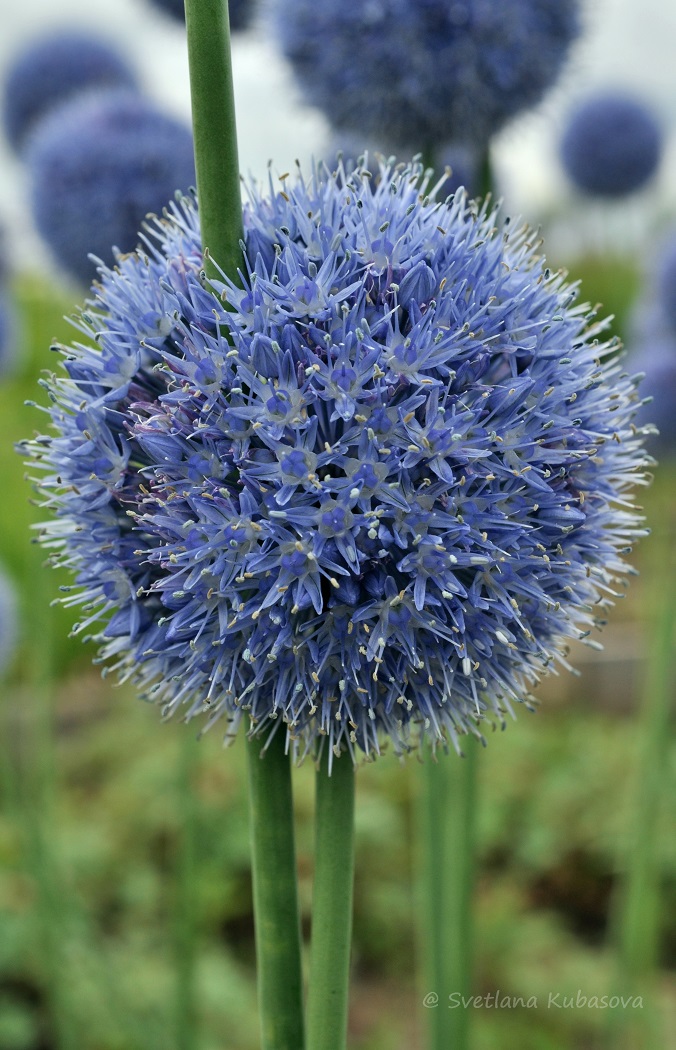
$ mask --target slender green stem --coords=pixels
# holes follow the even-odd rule
[[[242,215],[231,58],[228,5],[227,0],[185,0],[195,156],[202,243],[209,257],[206,262],[208,276],[214,277],[217,272],[210,259],[215,260],[223,271],[234,279],[241,264]]]
[[[425,964],[425,992],[437,997],[435,1005],[426,1010],[429,1050],[464,1050],[468,1045],[468,1010],[448,1010],[448,996],[453,993],[469,996],[472,985],[472,903],[474,872],[474,830],[475,822],[478,743],[471,737],[463,740],[465,758],[441,754],[437,760],[427,754],[424,763],[423,809],[421,823],[423,837],[420,897],[423,911],[423,953]]]
[[[653,559],[650,569],[647,621],[654,626],[648,650],[644,689],[639,720],[640,748],[635,776],[631,832],[624,876],[620,882],[614,908],[614,937],[617,947],[616,992],[622,996],[642,994],[657,964],[659,943],[660,887],[659,843],[668,760],[670,714],[676,679],[674,660],[674,635],[676,628],[676,578],[675,529],[668,504],[658,518],[659,531],[651,538]],[[620,1028],[628,1028],[633,1011],[615,1010],[609,1016],[612,1047],[619,1046]],[[657,1045],[650,1027],[655,1018],[649,1009],[642,1018],[644,1045]],[[627,1033],[628,1045],[638,1048],[641,1036],[634,1023]]]
[[[477,184],[477,196],[483,199],[493,188],[493,178],[490,149],[490,145],[487,145],[479,160]]]
[[[422,1001],[426,1004],[425,1017],[428,1050],[437,1050],[442,1047],[446,1022],[445,1002],[449,991],[445,986],[444,963],[444,925],[441,920],[441,913],[445,883],[445,840],[442,832],[444,809],[447,802],[445,756],[441,754],[441,761],[435,761],[430,754],[424,754],[419,819],[420,840],[417,852],[420,862],[418,875],[417,902],[421,918],[418,939],[421,977],[424,983],[420,989]]]
[[[355,772],[351,756],[345,753],[333,761],[330,776],[328,766],[331,752],[326,747],[316,777],[315,864],[313,895],[310,975],[307,1014],[308,1050],[343,1050],[346,1045],[353,890]]]
[[[456,762],[452,754],[446,763],[448,776],[447,797],[448,803],[442,824],[445,843],[445,900],[443,908],[444,970],[447,993],[458,992],[468,997],[472,988],[473,894],[475,867],[475,819],[479,744],[473,737],[466,737],[463,742],[464,758]],[[444,1049],[464,1050],[468,1045],[469,1033],[468,1023],[471,1010],[442,1010],[446,1014],[447,1034]]]
[[[196,862],[196,833],[197,815],[194,791],[198,757],[198,744],[193,733],[180,733],[176,780],[177,806],[180,822],[175,878],[175,907],[174,916],[176,963],[176,990],[175,1007],[176,1041],[178,1050],[195,1050],[199,1043],[198,1016],[196,997],[196,953],[197,925],[195,909]]]
[[[42,563],[42,555],[33,547],[31,560],[33,569],[31,592],[34,604],[32,611],[29,682],[32,688],[27,761],[28,769],[24,810],[31,868],[37,891],[36,910],[40,931],[41,953],[56,1050],[75,1050],[80,1045],[71,996],[66,953],[70,905],[59,862],[56,829],[57,780],[55,770],[55,701],[53,680],[54,635],[53,614],[50,604],[53,593],[52,581]]]
[[[290,757],[284,753],[285,733],[279,728],[266,748],[258,737],[248,739],[248,755],[252,864],[259,1002],[262,1032],[262,1050],[302,1050],[304,1044],[300,934],[294,837]]]

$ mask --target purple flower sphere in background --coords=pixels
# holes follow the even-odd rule
[[[3,104],[3,118],[6,135],[16,151],[22,149],[35,126],[44,116],[60,104],[80,93],[95,88],[136,88],[136,77],[125,58],[107,42],[97,36],[74,30],[62,30],[39,38],[31,43],[15,60],[6,77]]]
[[[676,238],[673,238],[664,251],[660,263],[660,269],[658,277],[659,306],[676,340]]]
[[[16,321],[14,306],[7,288],[0,285],[0,379],[13,371],[17,358]]]
[[[441,199],[456,192],[463,186],[470,198],[479,194],[479,159],[476,151],[463,144],[448,144],[439,151],[439,175],[445,167],[451,168],[451,173],[444,181],[437,195]]]
[[[31,185],[32,208],[36,226],[60,266],[79,281],[88,284],[95,274],[95,264],[88,258],[89,252],[108,263],[113,263],[113,245],[122,251],[131,251],[138,245],[140,228],[149,212],[160,212],[178,190],[187,191],[195,182],[192,136],[189,127],[159,111],[155,104],[133,93],[112,91],[84,96],[64,106],[43,121],[32,140],[27,156]]]
[[[536,104],[559,75],[570,46],[580,29],[577,0],[321,0],[276,0],[276,24],[283,51],[291,63],[308,102],[322,110],[333,127],[356,132],[375,141],[384,139],[410,151],[432,148],[452,138],[485,149],[490,136],[520,111]]]
[[[255,7],[254,0],[228,0],[230,28],[233,32],[247,30],[252,20]],[[185,5],[184,0],[151,0],[155,7],[160,9],[169,15],[181,21],[185,21]]]
[[[560,145],[560,155],[565,170],[572,182],[580,189],[593,195],[614,197],[632,193],[646,184],[655,173],[661,156],[663,137],[659,123],[650,108],[632,96],[608,91],[586,99],[570,114]]]
[[[17,642],[17,628],[18,606],[15,588],[5,573],[0,568],[0,675],[6,671],[13,656]]]
[[[632,371],[645,374],[641,386],[641,392],[649,399],[637,417],[640,422],[653,424],[658,432],[653,434],[650,439],[650,447],[659,455],[676,454],[676,338],[648,344],[631,353],[629,360],[629,366]]]
[[[186,704],[187,717],[226,718],[231,735],[243,718],[264,735],[282,725],[296,754],[324,746],[374,755],[388,736],[402,752],[424,735],[437,744],[501,723],[548,668],[564,657],[568,642],[593,630],[627,569],[622,556],[641,529],[629,495],[649,461],[633,419],[640,401],[614,350],[561,274],[546,270],[539,247],[526,228],[512,228],[485,206],[480,211],[459,193],[451,203],[435,203],[419,167],[396,166],[287,179],[267,198],[254,186],[244,213],[243,275],[205,282],[197,213],[192,197],[174,205],[142,250],[105,269],[77,325],[88,338],[64,350],[63,373],[49,381],[53,434],[26,443],[46,505],[55,513],[41,538],[76,575],[67,603],[85,608],[80,630],[96,632],[102,657],[170,712]]]

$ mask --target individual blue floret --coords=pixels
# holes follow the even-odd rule
[[[384,165],[347,172],[342,166],[261,190],[253,185],[245,208],[242,274],[205,279],[196,204],[187,196],[154,226],[143,249],[104,269],[77,325],[87,338],[64,349],[63,370],[50,380],[50,432],[25,445],[51,520],[41,538],[76,578],[66,603],[83,606],[78,631],[97,637],[103,659],[171,713],[185,705],[186,714],[268,735],[281,727],[296,755],[326,747],[374,756],[388,737],[403,752],[425,737],[436,747],[505,720],[546,670],[565,660],[567,644],[598,627],[628,570],[623,557],[642,529],[631,491],[651,463],[633,419],[641,401],[615,350],[563,274],[547,270],[537,238],[460,194],[439,204],[420,166]]]
[[[22,150],[32,130],[43,117],[60,104],[84,91],[99,88],[136,88],[136,77],[125,58],[104,39],[86,32],[65,29],[51,32],[34,40],[15,59],[6,77],[3,104],[3,119],[6,135],[15,150]]]
[[[136,248],[142,223],[149,212],[160,212],[177,190],[187,191],[195,182],[192,136],[189,127],[158,110],[155,104],[131,92],[110,91],[80,98],[62,107],[42,123],[32,141],[27,157],[31,186],[31,203],[37,229],[51,250],[59,266],[82,283],[89,283],[95,274],[95,264],[88,258],[89,252],[108,263],[113,263],[113,246],[127,252]]]
[[[656,172],[662,151],[663,137],[659,123],[651,109],[639,99],[621,92],[604,92],[584,100],[570,115],[561,140],[560,153],[564,169],[573,183],[580,189],[590,194],[601,196],[618,197],[634,192],[646,184]]]
[[[485,150],[489,137],[514,115],[536,104],[556,79],[580,27],[578,0],[321,0],[276,0],[276,28],[284,52],[291,63],[307,101],[322,110],[334,128],[355,132],[366,141],[386,141],[411,152],[432,149],[451,139]]]

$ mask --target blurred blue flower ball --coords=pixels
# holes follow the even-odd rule
[[[14,586],[4,571],[0,570],[0,674],[6,671],[13,656],[16,647],[18,635],[17,627],[18,607],[17,595]]]
[[[570,115],[561,140],[560,153],[564,169],[573,183],[580,189],[593,195],[614,197],[632,193],[646,184],[655,173],[662,153],[663,136],[659,123],[650,108],[637,98],[617,92],[607,92],[590,97],[582,102]]]
[[[276,0],[276,25],[284,53],[291,63],[307,101],[323,111],[334,128],[354,131],[376,141],[383,139],[410,151],[431,148],[452,138],[484,149],[490,136],[518,112],[539,102],[547,88],[555,81],[580,27],[577,0],[321,0]]]
[[[233,32],[247,30],[252,20],[255,7],[255,0],[228,0],[229,18],[230,27]],[[167,14],[181,21],[185,21],[185,5],[184,0],[152,0],[155,7],[161,9]]]
[[[136,77],[125,58],[105,40],[95,35],[75,30],[63,30],[42,36],[30,43],[13,62],[6,77],[3,102],[3,121],[6,134],[12,146],[17,150],[23,149],[31,131],[44,116],[60,104],[80,93],[95,88],[136,88]]]
[[[16,315],[13,302],[8,290],[0,285],[0,378],[12,372],[16,362],[18,348],[16,336]]]
[[[637,418],[640,422],[653,424],[658,432],[650,437],[650,448],[660,455],[676,453],[676,339],[672,338],[646,344],[638,348],[630,355],[629,362],[632,371],[643,373],[644,378],[641,384],[641,393],[650,400],[641,410]]]
[[[423,735],[438,745],[503,721],[550,666],[563,661],[568,639],[584,637],[596,626],[626,568],[622,555],[641,530],[629,493],[649,462],[633,420],[639,402],[634,383],[563,276],[548,270],[528,230],[499,221],[493,209],[468,204],[462,192],[449,204],[429,200],[421,167],[400,165],[287,179],[267,197],[254,185],[244,210],[245,254],[241,275],[208,282],[204,275],[197,210],[191,197],[175,204],[140,252],[118,258],[115,270],[104,269],[77,325],[88,338],[64,349],[63,373],[49,381],[53,433],[26,444],[45,504],[55,514],[41,538],[76,575],[67,603],[84,605],[80,630],[98,637],[102,658],[170,712],[186,704],[187,715],[226,720],[230,736],[242,720],[256,732],[286,731],[295,754],[323,747],[375,755],[387,737],[403,752]]]
[[[140,228],[149,212],[160,212],[178,190],[187,191],[195,182],[192,136],[189,127],[158,110],[155,104],[131,92],[113,91],[93,94],[64,105],[43,121],[33,138],[27,156],[30,179],[32,208],[36,226],[60,266],[82,283],[89,284],[95,273],[95,265],[88,257],[89,252],[108,263],[113,263],[113,246],[128,252],[138,245]]]
[[[661,255],[658,279],[659,305],[664,316],[670,327],[672,333],[676,339],[676,238],[673,238]]]
[[[477,196],[480,191],[480,166],[477,151],[461,143],[451,143],[442,148],[439,152],[439,159],[438,174],[440,175],[445,167],[450,168],[451,173],[446,178],[437,194],[440,200],[456,192],[463,186],[470,197]]]

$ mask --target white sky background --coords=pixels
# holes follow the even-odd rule
[[[570,103],[593,86],[622,85],[636,89],[658,111],[668,136],[668,149],[657,183],[629,208],[629,221],[637,232],[666,212],[676,224],[676,6],[672,0],[582,0],[587,24],[585,36],[575,49],[566,76],[540,109],[513,123],[494,144],[497,175],[509,207],[531,221],[571,200],[571,192],[559,170],[555,150],[561,115]],[[90,28],[110,37],[134,58],[148,93],[176,115],[190,118],[187,58],[183,30],[180,24],[160,15],[144,0],[47,0],[2,1],[2,37],[0,41],[0,82],[13,53],[33,36],[64,24]],[[287,171],[297,157],[305,163],[313,153],[321,153],[329,132],[321,116],[300,103],[291,75],[261,22],[254,30],[234,38],[233,57],[241,171],[263,176],[270,158],[276,171]],[[8,231],[16,267],[43,265],[44,256],[27,220],[25,173],[0,141],[0,220]]]

